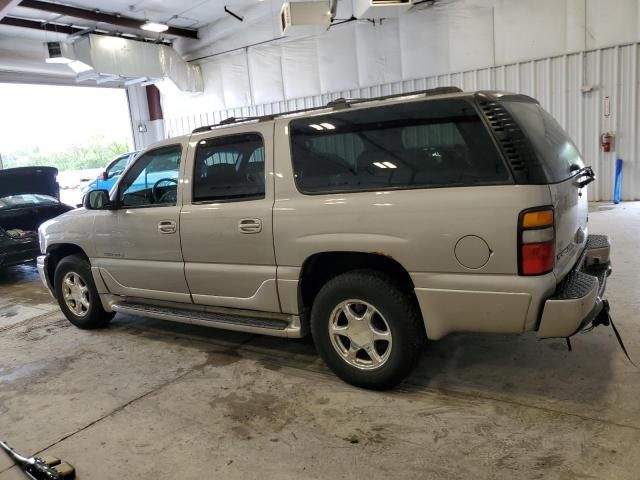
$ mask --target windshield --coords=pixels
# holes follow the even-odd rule
[[[22,194],[20,195],[15,195],[0,197],[0,209],[7,209],[34,206],[57,204],[58,200],[55,198],[47,195],[37,194]]]
[[[130,155],[125,155],[113,162],[106,170],[107,174],[107,178],[113,178],[114,176],[122,174],[127,165],[128,160]]]
[[[566,180],[571,177],[584,166],[580,153],[571,139],[553,116],[536,103],[507,100],[502,103],[517,122],[530,142],[541,164],[548,183],[558,183]]]

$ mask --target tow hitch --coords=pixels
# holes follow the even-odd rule
[[[590,327],[583,331],[583,333],[589,332],[599,325],[607,326],[611,326],[621,349],[630,363],[636,368],[640,369],[631,358],[617,328],[616,327],[610,314],[610,308],[608,300],[604,298],[603,303],[603,307],[592,323]],[[570,337],[566,337],[567,346],[569,351],[573,350],[570,342]]]
[[[603,307],[599,313],[596,317],[592,322],[592,326],[589,331],[594,328],[600,325],[608,326],[612,324],[610,314],[610,308],[608,300],[604,298],[603,303]],[[613,327],[616,332],[617,335],[616,327]]]

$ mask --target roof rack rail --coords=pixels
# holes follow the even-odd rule
[[[198,127],[192,131],[192,134],[204,132],[209,131],[217,127],[222,126],[245,122],[254,121],[264,121],[273,119],[274,117],[272,114],[267,116],[240,117],[229,117],[223,120],[218,123],[210,125]]]
[[[279,117],[327,109],[340,110],[348,108],[352,105],[364,103],[418,95],[431,96],[456,93],[460,93],[464,91],[457,87],[450,86],[448,87],[440,87],[417,91],[401,93],[369,98],[361,98],[347,99],[342,97],[332,100],[323,106],[313,107],[274,114],[262,116],[246,117],[229,117],[216,124],[198,127],[192,131],[192,134],[206,132],[214,129],[223,126],[252,121],[257,121],[259,122],[272,120]]]

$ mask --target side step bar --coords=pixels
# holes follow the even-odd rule
[[[118,302],[111,305],[112,311],[177,322],[218,328],[228,330],[261,334],[280,337],[298,338],[303,337],[303,333],[298,316],[294,316],[290,322],[280,319],[262,318],[210,312],[159,306],[130,302]]]

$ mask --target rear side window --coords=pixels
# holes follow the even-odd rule
[[[472,105],[464,99],[449,99],[399,104],[390,106],[335,113],[328,115],[295,120],[290,123],[293,166],[297,186],[303,193],[317,193],[341,191],[360,191],[397,188],[482,185],[510,182],[509,173],[486,128]]]
[[[580,153],[570,137],[553,117],[537,103],[513,100],[508,100],[501,102],[504,106],[515,119],[529,141],[541,165],[545,176],[548,183],[559,183],[572,177],[576,171],[584,166]]]
[[[262,138],[259,134],[251,133],[206,139],[199,142],[196,151],[193,185],[193,202],[202,202],[230,200],[243,200],[264,198],[265,192],[264,143]]]

